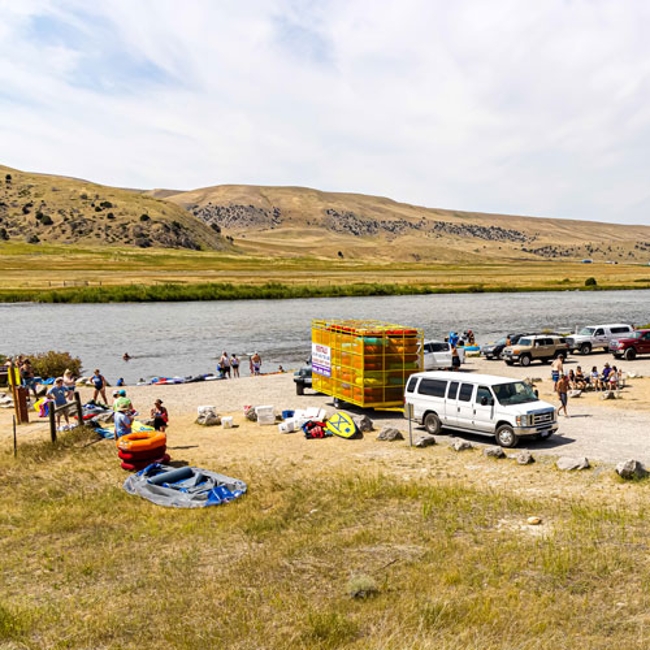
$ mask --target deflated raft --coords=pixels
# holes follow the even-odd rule
[[[176,468],[158,463],[154,463],[126,479],[123,486],[127,493],[140,496],[162,506],[182,508],[194,508],[211,506],[229,502],[243,495],[247,490],[247,485],[243,481],[206,470],[193,467]]]

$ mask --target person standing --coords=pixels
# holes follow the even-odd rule
[[[454,344],[451,347],[451,353],[452,369],[456,371],[460,370],[461,362],[460,356],[457,348]]]
[[[156,399],[153,407],[151,410],[151,415],[153,419],[153,425],[155,430],[165,432],[168,424],[169,418],[167,409],[163,405],[162,400]]]
[[[563,372],[558,379],[556,385],[556,389],[559,397],[560,403],[560,407],[558,410],[558,414],[564,410],[564,416],[569,417],[567,409],[568,398],[569,382],[568,377]]]
[[[63,385],[67,392],[67,397],[69,401],[74,401],[74,393],[76,386],[76,381],[70,369],[66,369],[63,375]]]
[[[26,387],[28,392],[31,389],[34,397],[37,398],[36,383],[35,374],[33,368],[29,359],[25,359],[20,366],[20,372],[22,383]]]
[[[551,373],[552,379],[554,383],[554,390],[557,390],[557,383],[559,379],[564,373],[563,363],[564,361],[564,354],[559,354],[554,360],[551,366]]]
[[[220,364],[221,370],[225,378],[231,378],[231,362],[229,357],[226,351],[223,351],[220,360]]]
[[[256,376],[261,374],[261,369],[262,361],[261,357],[257,351],[251,356],[251,370],[252,374]]]
[[[62,414],[66,422],[65,429],[70,428],[70,423],[67,411],[67,408],[58,410],[59,407],[63,407],[68,404],[67,395],[68,392],[64,386],[63,378],[58,376],[55,380],[54,385],[48,390],[46,394],[49,399],[53,401],[53,405],[50,407],[56,409],[56,426],[58,430],[61,430],[60,424]]]
[[[106,395],[106,387],[107,383],[103,375],[101,374],[99,369],[95,369],[93,376],[90,378],[94,388],[94,391],[92,399],[95,403],[99,395],[101,395],[104,404],[108,405],[108,401]]]
[[[240,362],[236,354],[233,353],[231,356],[230,363],[232,369],[233,377],[234,378],[240,378],[239,369]]]

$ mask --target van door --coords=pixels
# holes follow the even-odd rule
[[[451,381],[449,384],[446,401],[447,403],[444,422],[450,426],[454,426],[458,424],[458,391],[461,383],[457,381]]]
[[[495,430],[494,421],[495,398],[489,387],[478,385],[474,402],[474,413],[473,424],[475,429],[480,432],[493,434]]]
[[[474,416],[474,404],[472,400],[474,392],[475,386],[474,384],[463,382],[460,386],[458,394],[456,413],[458,419],[457,426],[461,428],[472,429]]]
[[[609,347],[609,341],[604,328],[600,327],[594,332],[593,339],[592,347]]]

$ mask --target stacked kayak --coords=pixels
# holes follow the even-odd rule
[[[182,508],[197,508],[223,504],[242,496],[247,490],[247,485],[243,481],[206,470],[188,466],[176,468],[157,462],[126,478],[123,488],[130,494],[140,496],[158,505]]]

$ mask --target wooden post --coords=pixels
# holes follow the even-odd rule
[[[16,418],[14,414],[13,419],[13,443],[14,459],[17,455],[17,439],[16,422]]]
[[[83,417],[83,410],[80,395],[78,391],[74,391],[74,398],[77,410],[78,422],[78,426],[82,426],[84,424]]]
[[[56,423],[55,414],[56,406],[54,401],[50,400],[48,404],[48,410],[50,426],[51,439],[52,443],[55,443],[57,439],[56,428]]]
[[[17,384],[19,380],[19,375],[17,378],[16,373],[19,369],[14,366],[13,360],[10,360],[8,371],[8,379],[12,392],[12,396],[14,404],[15,416],[18,424],[22,424],[18,390]]]

